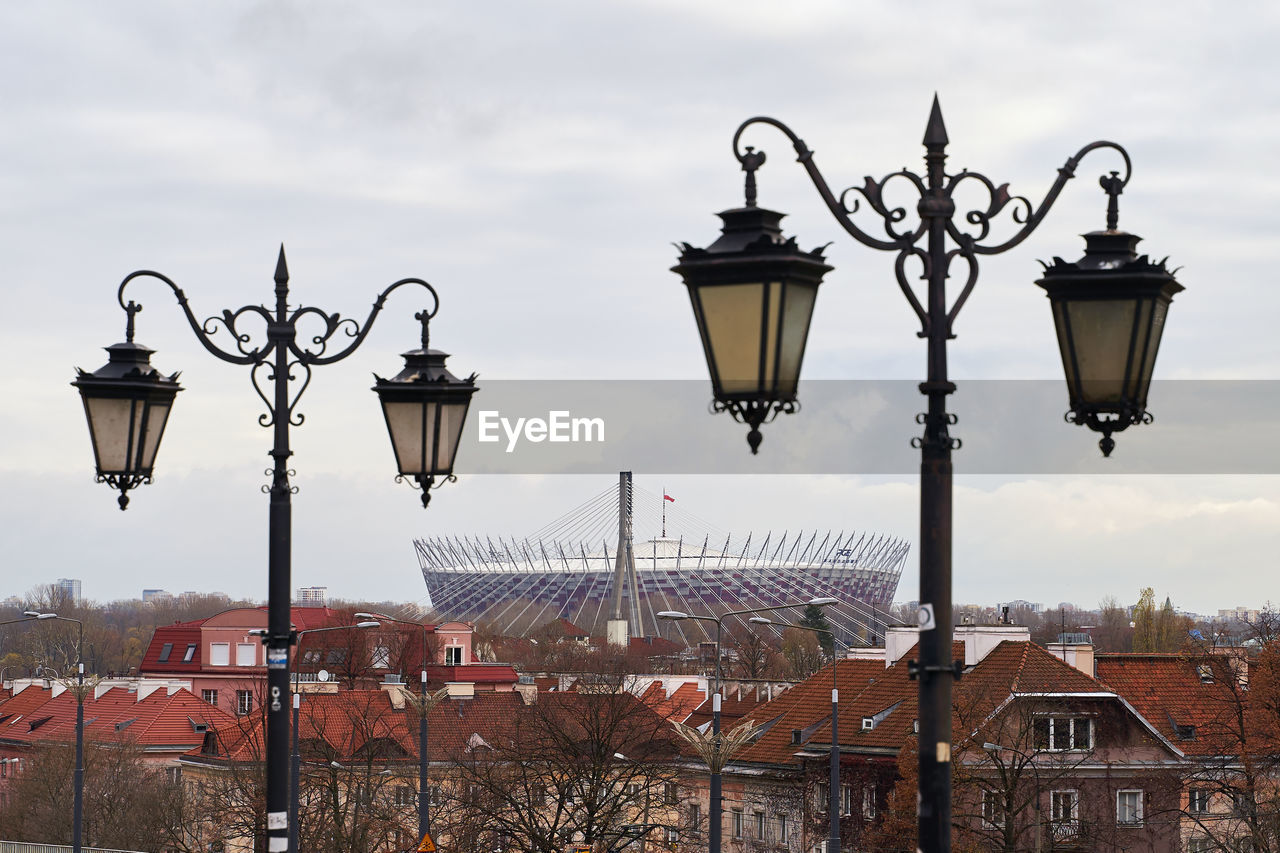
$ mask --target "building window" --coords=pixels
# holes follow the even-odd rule
[[[414,789],[408,786],[396,786],[394,790],[394,804],[397,806],[412,806],[415,802]]]
[[[665,839],[668,844],[679,842],[679,833],[677,829],[669,827],[665,831]]]
[[[250,667],[256,665],[257,659],[257,644],[251,643],[238,643],[236,649],[236,665],[240,667]]]
[[[1079,796],[1077,790],[1058,790],[1051,792],[1051,820],[1056,823],[1077,821],[1078,817]]]
[[[1139,790],[1122,790],[1117,792],[1116,819],[1118,825],[1137,826],[1143,824],[1143,792]]]
[[[371,656],[371,668],[376,669],[389,669],[390,665],[391,653],[389,648],[385,646],[376,646]]]
[[[666,782],[663,788],[663,802],[668,805],[674,805],[678,803],[678,791],[676,783]]]
[[[700,833],[700,804],[696,803],[691,803],[689,807],[689,815],[692,832],[696,833]]]
[[[1252,816],[1256,809],[1256,805],[1250,795],[1247,791],[1237,791],[1233,793],[1233,811],[1236,816],[1243,817],[1247,817]]]
[[[186,648],[183,659],[183,663],[189,663],[193,661],[197,646],[195,643],[189,643]]]
[[[1209,664],[1201,664],[1196,667],[1198,677],[1202,684],[1213,684],[1215,680],[1212,668]]]
[[[164,643],[157,661],[163,663],[168,661],[173,648],[173,643]]]
[[[445,648],[445,664],[451,666],[458,666],[463,664],[463,648],[459,646],[450,646]]]
[[[744,827],[744,811],[740,808],[734,808],[732,811],[732,837],[739,839],[743,837]]]
[[[202,689],[201,694],[202,700],[211,705],[217,705],[218,697],[218,690],[214,689]]]
[[[1090,750],[1093,746],[1093,720],[1088,717],[1045,716],[1034,719],[1035,749],[1045,751]]]
[[[1191,789],[1188,793],[1188,812],[1195,814],[1202,814],[1209,811],[1209,803],[1210,791],[1206,789]]]
[[[753,815],[754,819],[754,838],[762,842],[765,838],[766,824],[765,813],[759,810],[755,810]]]
[[[237,714],[244,715],[249,714],[253,709],[253,694],[251,690],[236,690],[236,710]]]
[[[852,785],[842,785],[840,789],[841,800],[840,804],[841,808],[841,815],[846,816],[851,815],[853,810],[853,789]]]
[[[985,827],[994,828],[1003,827],[1005,822],[1005,811],[1003,795],[999,792],[993,791],[983,791],[981,808],[982,821]]]
[[[815,811],[825,813],[829,811],[829,799],[830,789],[828,783],[816,783],[814,787],[815,803]]]
[[[874,820],[877,814],[876,791],[875,787],[869,785],[864,788],[863,793],[863,804],[862,809],[863,817],[868,820]]]
[[[209,664],[212,666],[230,666],[230,643],[210,643],[210,657]]]
[[[1188,839],[1187,850],[1188,853],[1212,853],[1215,849],[1212,839],[1202,836],[1198,836]]]
[[[779,843],[784,846],[789,843],[788,818],[786,814],[782,814],[777,816],[779,831]]]
[[[874,727],[874,717],[862,717],[862,731],[871,731]]]

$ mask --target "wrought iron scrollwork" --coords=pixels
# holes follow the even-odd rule
[[[757,454],[762,440],[761,426],[772,422],[780,414],[794,414],[800,410],[799,400],[784,400],[771,402],[754,400],[750,401],[740,401],[736,400],[724,401],[713,399],[709,405],[709,412],[714,413],[728,412],[735,421],[750,426],[747,439],[753,455]]]
[[[151,270],[141,270],[130,274],[120,284],[117,295],[118,302],[128,315],[128,329],[132,331],[134,315],[142,310],[142,304],[125,300],[125,290],[133,280],[146,277],[160,280],[173,292],[191,329],[205,349],[223,361],[250,366],[250,383],[268,410],[257,419],[262,427],[272,427],[282,416],[293,426],[301,425],[306,417],[295,409],[310,382],[312,366],[337,362],[352,354],[366,338],[390,294],[404,285],[419,285],[431,295],[431,307],[417,315],[424,321],[424,348],[426,339],[425,324],[439,309],[439,296],[428,282],[417,277],[397,280],[378,295],[364,323],[310,306],[296,308],[283,323],[278,323],[268,309],[260,305],[247,305],[235,310],[226,310],[200,321],[192,310],[184,291],[169,277]],[[281,413],[266,388],[277,381],[273,359],[280,348],[287,348],[292,357],[288,362],[284,381],[292,383],[302,379],[297,391],[288,397],[287,411]],[[309,337],[311,348],[298,345],[299,324],[308,318],[319,318],[323,329]],[[264,342],[254,346],[256,332],[247,331],[241,325],[246,316],[263,321]],[[339,333],[351,339],[342,349],[327,354],[328,347]],[[217,341],[229,335],[234,347],[224,349]],[[287,274],[280,284],[282,294],[287,296]],[[301,372],[295,375],[294,368],[301,368]]]
[[[764,151],[740,145],[744,132],[753,125],[764,124],[782,132],[792,144],[803,167],[834,218],[853,238],[872,248],[899,253],[894,266],[898,285],[921,322],[921,336],[928,336],[934,324],[941,324],[946,335],[952,337],[951,327],[977,281],[977,255],[997,255],[1022,243],[1038,226],[1057,199],[1066,182],[1073,177],[1083,157],[1097,149],[1112,149],[1124,160],[1123,178],[1118,171],[1102,178],[1104,190],[1110,180],[1116,189],[1107,189],[1112,198],[1129,182],[1133,168],[1128,154],[1122,146],[1107,140],[1092,142],[1068,158],[1039,204],[1033,204],[1026,196],[1010,194],[1008,182],[998,184],[983,174],[965,169],[943,177],[943,185],[931,190],[926,176],[905,168],[878,179],[866,175],[863,182],[835,194],[814,160],[814,153],[794,131],[777,119],[758,115],[743,122],[733,136],[732,149],[740,163],[753,156],[764,162]],[[929,216],[922,215],[912,229],[900,227],[909,220],[907,207],[889,205],[885,200],[889,183],[905,181],[922,199],[940,203],[943,210],[953,211],[956,190],[967,183],[977,182],[987,192],[987,204],[965,211],[961,220],[973,229],[967,231],[951,211],[945,216],[946,234],[955,245],[945,256],[947,267],[956,256],[967,260],[970,272],[960,292],[943,317],[933,318],[914,290],[906,274],[906,261],[914,256],[924,264],[923,279],[932,275],[928,253],[919,245],[927,235]],[[876,237],[859,226],[852,217],[865,206],[880,219],[887,239]],[[990,243],[994,220],[1007,211],[1018,228],[1014,234],[1000,242]]]

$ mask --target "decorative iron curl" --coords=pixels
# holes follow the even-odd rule
[[[108,475],[95,475],[95,483],[107,483],[111,488],[119,490],[121,494],[117,501],[121,511],[126,510],[129,502],[128,491],[135,489],[141,485],[153,483],[152,475],[131,474],[127,475],[108,474]]]
[[[1109,457],[1115,446],[1115,440],[1111,437],[1113,433],[1122,432],[1130,426],[1139,424],[1146,425],[1153,423],[1153,415],[1144,409],[1140,410],[1135,407],[1125,407],[1119,412],[1100,412],[1087,409],[1070,409],[1064,415],[1064,420],[1068,423],[1085,426],[1094,431],[1102,433],[1099,445],[1104,457]],[[1112,417],[1101,417],[1109,413]]]
[[[430,502],[430,491],[441,487],[446,483],[453,483],[457,480],[456,475],[451,473],[437,482],[435,476],[418,474],[411,475],[397,474],[394,479],[397,484],[405,483],[415,490],[422,491],[421,502],[425,510]]]
[[[319,348],[315,351],[294,346],[290,348],[300,358],[317,358],[322,357],[328,345],[329,340],[340,330],[344,332],[348,338],[354,338],[358,336],[360,329],[358,322],[351,318],[342,318],[339,313],[328,314],[319,308],[311,307],[304,307],[295,311],[288,321],[296,330],[300,319],[309,314],[320,317],[324,324],[323,333],[311,336],[311,343]]]
[[[269,325],[272,321],[269,313],[260,306],[245,306],[235,311],[225,310],[219,315],[208,317],[202,324],[202,331],[211,338],[217,334],[219,325],[235,340],[237,349],[243,356],[253,359],[263,358],[274,349],[274,345],[270,340],[265,348],[257,347],[245,348],[253,336],[239,330],[238,323],[241,317],[247,313],[259,316]]]
[[[855,193],[866,199],[872,210],[882,218],[885,232],[896,245],[913,244],[923,235],[926,227],[922,220],[910,232],[904,232],[894,228],[895,224],[906,220],[908,210],[904,207],[890,208],[884,201],[884,192],[890,181],[896,178],[906,179],[922,198],[928,189],[920,175],[905,169],[891,173],[876,181],[870,176],[865,176],[863,185],[849,187],[841,192],[838,201],[845,214],[855,214],[861,206],[855,197],[851,207],[848,202],[849,193]]]
[[[1012,196],[1008,191],[1009,183],[1003,183],[998,186],[984,175],[966,169],[951,177],[944,190],[947,196],[954,199],[955,190],[966,180],[975,180],[982,184],[988,194],[988,203],[985,210],[973,209],[965,213],[964,220],[980,229],[977,234],[968,234],[957,228],[954,216],[946,222],[948,235],[960,246],[979,244],[989,236],[991,228],[991,220],[1012,203],[1011,217],[1016,224],[1025,225],[1029,220],[1033,211],[1031,203],[1025,196]]]
[[[747,439],[753,455],[757,455],[762,436],[759,427],[772,422],[780,414],[794,414],[800,410],[799,400],[758,401],[740,401],[736,400],[722,401],[713,399],[709,406],[709,411],[714,414],[728,412],[736,422],[750,426]]]

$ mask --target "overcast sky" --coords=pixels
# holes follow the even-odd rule
[[[740,120],[772,114],[803,135],[836,188],[922,162],[920,140],[935,90],[947,121],[951,170],[970,167],[1038,201],[1067,156],[1094,138],[1120,141],[1134,156],[1134,178],[1121,199],[1120,225],[1146,238],[1141,248],[1182,268],[1156,372],[1165,379],[1280,379],[1273,319],[1280,313],[1280,82],[1280,13],[1273,3],[769,2],[285,2],[204,4],[43,2],[0,7],[0,257],[9,366],[0,379],[1,595],[69,575],[95,600],[137,596],[145,586],[266,598],[267,431],[246,371],[204,353],[162,285],[139,284],[138,339],[184,382],[151,485],[139,489],[123,515],[106,487],[97,484],[72,366],[95,370],[124,331],[114,289],[129,271],[149,267],[176,279],[201,317],[270,300],[277,247],[286,244],[295,301],[362,319],[377,292],[401,276],[422,276],[439,288],[443,304],[431,337],[457,372],[487,379],[706,379],[685,289],[671,272],[677,240],[706,246],[718,231],[714,212],[740,203],[741,175],[728,144]],[[1116,476],[1099,457],[1086,474],[968,477],[963,449],[956,455],[955,600],[1134,601],[1144,585],[1196,612],[1273,600],[1280,527],[1280,479],[1273,475]],[[317,371],[299,407],[307,422],[295,431],[294,582],[347,597],[423,600],[414,536],[530,533],[608,486],[615,476],[468,476],[466,457],[424,514],[413,491],[393,482],[393,460],[371,386],[371,372],[392,375],[415,339],[416,296],[397,292],[357,356]],[[843,237],[779,134],[760,129],[747,140],[770,155],[759,177],[762,204],[790,213],[785,226],[807,247],[833,241],[804,368],[808,378],[923,379],[924,346],[892,276],[892,259]],[[1120,163],[1099,153],[1088,158],[1038,232],[1013,252],[987,260],[950,348],[961,437],[966,419],[964,379],[1059,379],[1061,369],[1036,261],[1081,254],[1080,233],[1102,227],[1104,200],[1095,178]],[[637,482],[724,530],[869,529],[916,541],[918,500],[913,476],[720,476],[636,469]],[[1152,396],[1156,423],[1120,435],[1118,455],[1160,429],[1160,400]],[[1054,417],[1022,428],[1066,432],[1090,448],[1097,438]],[[746,449],[742,428],[720,417],[724,443]],[[915,550],[897,598],[916,598]],[[919,428],[900,424],[904,444]]]

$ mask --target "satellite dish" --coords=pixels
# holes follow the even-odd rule
[[[317,677],[318,681],[323,682],[327,682],[330,677],[329,671],[322,669],[318,672]]]

